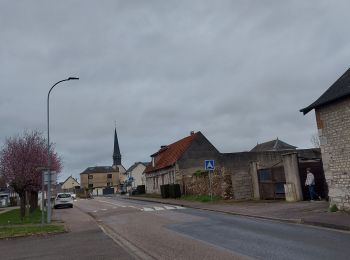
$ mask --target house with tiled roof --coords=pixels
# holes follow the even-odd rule
[[[331,205],[337,205],[340,209],[350,210],[350,134],[350,68],[322,94],[318,99],[308,106],[300,110],[304,115],[314,109],[316,117],[316,122],[319,137],[322,156],[322,160],[329,191],[328,195]]]
[[[210,159],[217,159],[220,155],[219,151],[215,148],[201,132],[191,132],[190,135],[168,145],[162,145],[159,150],[151,155],[151,161],[145,169],[146,185],[146,189],[147,193],[160,193],[160,185],[176,183],[182,185],[184,176],[186,175],[190,175],[199,170],[204,170],[204,161]]]

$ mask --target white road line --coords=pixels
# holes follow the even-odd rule
[[[155,210],[166,210],[162,207],[155,207],[157,206],[153,207]]]
[[[127,207],[138,209],[137,207],[133,206],[129,206]]]
[[[185,207],[177,206],[173,206],[177,209],[185,209]]]
[[[143,208],[140,210],[145,211],[154,211],[154,209],[150,208]]]
[[[164,206],[165,209],[172,210],[176,208],[172,206]]]
[[[92,211],[95,213],[98,211],[96,210]]]
[[[107,211],[107,209],[100,209],[103,211]]]

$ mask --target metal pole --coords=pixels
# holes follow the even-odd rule
[[[211,202],[213,200],[212,193],[213,193],[212,190],[212,179],[211,172],[213,171],[209,170],[209,178],[210,192]]]
[[[44,189],[45,184],[44,183],[44,179],[45,171],[42,171],[42,201],[41,205],[42,203],[41,214],[41,225],[44,225],[44,193],[45,187]]]
[[[65,81],[73,80],[77,80],[80,78],[73,77],[69,77],[69,78],[56,82],[50,89],[47,96],[47,143],[47,157],[48,155],[47,161],[48,181],[47,203],[47,223],[50,224],[51,222],[51,171],[50,166],[51,168],[50,148],[50,144],[49,127],[49,100],[50,94],[53,88],[58,84]]]

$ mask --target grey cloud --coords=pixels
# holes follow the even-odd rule
[[[347,1],[339,1],[335,4],[327,1],[160,1],[52,1],[0,2],[0,27],[2,34],[0,45],[0,144],[9,136],[19,133],[24,129],[38,129],[46,133],[46,96],[49,89],[56,81],[71,76],[80,76],[80,81],[65,83],[54,90],[50,99],[51,138],[64,160],[63,178],[71,174],[76,175],[87,167],[95,164],[110,165],[112,160],[114,122],[116,119],[119,141],[124,163],[127,168],[135,161],[144,161],[163,144],[167,144],[185,136],[192,130],[203,132],[220,151],[227,152],[250,150],[256,143],[266,141],[277,137],[299,147],[311,147],[310,136],[316,132],[314,114],[303,116],[298,110],[312,102],[328,88],[349,66],[350,36],[346,33],[349,22]]]

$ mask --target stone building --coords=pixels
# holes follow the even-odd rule
[[[312,167],[315,171],[320,184],[319,191],[325,190],[323,186],[324,181],[319,149],[299,149],[280,140],[273,140],[259,145],[253,148],[253,152],[229,153],[220,153],[205,137],[201,132],[193,133],[191,135],[169,145],[162,146],[159,151],[151,155],[152,161],[145,170],[147,193],[160,193],[160,185],[175,183],[180,184],[182,193],[188,194],[195,191],[208,192],[207,188],[194,189],[196,185],[208,186],[204,179],[209,180],[208,175],[204,168],[204,160],[215,160],[216,176],[221,183],[215,183],[219,190],[214,193],[224,197],[229,193],[229,197],[239,200],[244,199],[287,199],[291,201],[302,200],[308,196],[303,184],[306,177],[306,167]],[[324,196],[324,192],[319,192]]]
[[[331,205],[335,204],[341,209],[350,210],[350,68],[345,73],[320,96],[317,100],[307,107],[299,110],[305,114],[314,109],[316,116],[316,121],[322,155],[323,166],[325,171],[325,175],[329,190],[329,199]]]
[[[196,170],[204,168],[204,160],[209,159],[215,159],[219,158],[219,152],[206,138],[201,132],[196,132],[198,133],[191,132],[190,135],[171,144],[161,146],[159,151],[151,155],[152,160],[145,169],[146,183],[146,189],[147,193],[160,193],[160,185],[166,184],[181,183],[185,175],[192,175]]]
[[[89,167],[80,174],[81,188],[91,191],[95,196],[102,195],[107,187],[110,191],[113,187],[113,193],[118,192],[121,182],[124,178],[126,170],[125,169],[121,162],[121,156],[120,151],[116,129],[115,128],[114,139],[113,162],[113,166],[99,166]]]

